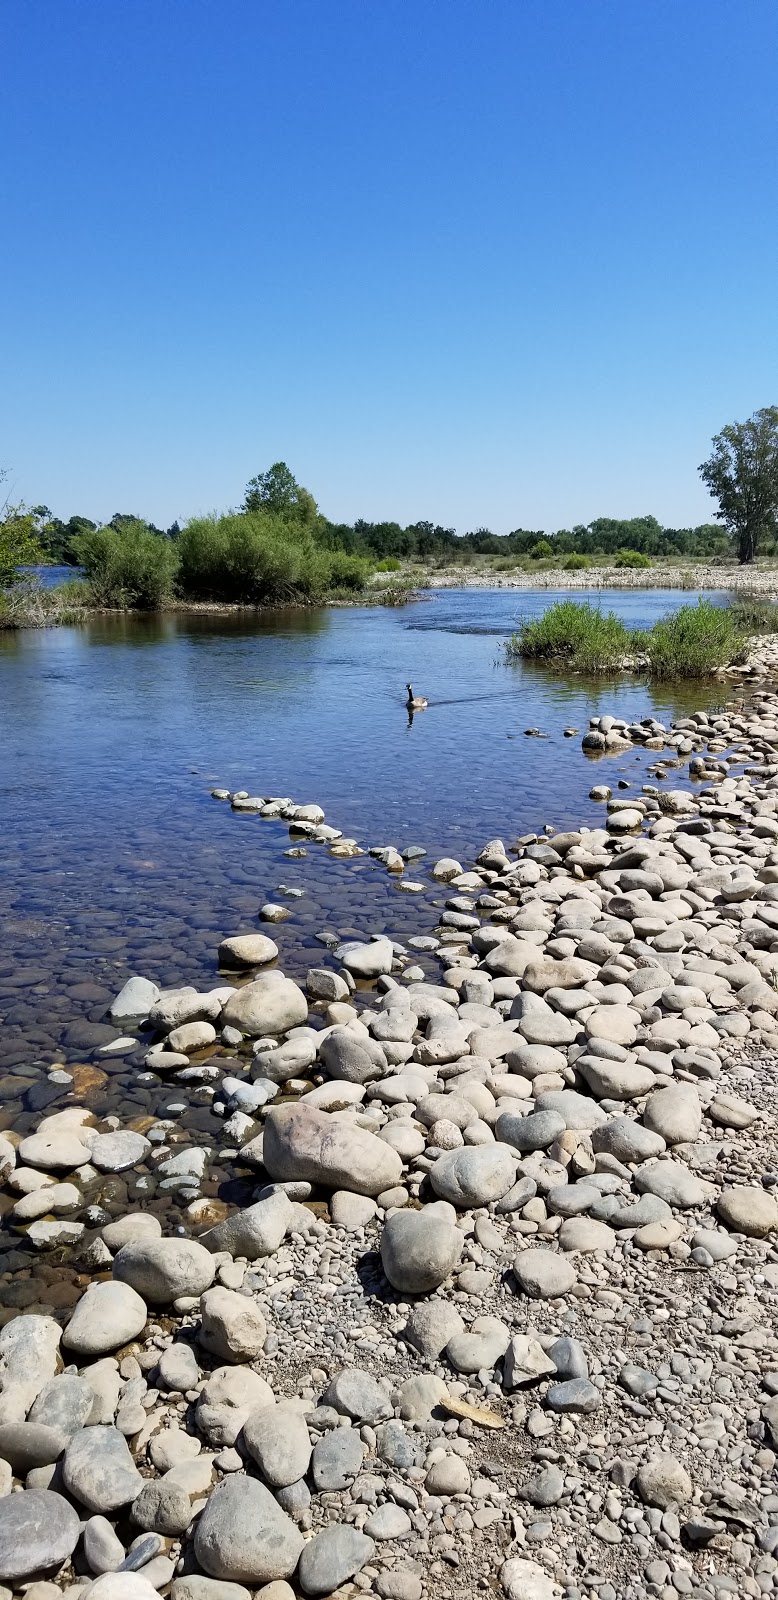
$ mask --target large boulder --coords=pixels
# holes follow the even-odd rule
[[[386,1070],[387,1058],[379,1043],[366,1036],[363,1029],[358,1034],[348,1026],[338,1026],[325,1036],[319,1050],[321,1060],[331,1078],[361,1085],[382,1076]]]
[[[301,1103],[277,1107],[268,1114],[264,1130],[264,1164],[271,1177],[282,1182],[301,1179],[335,1189],[346,1189],[373,1197],[399,1183],[402,1173],[402,1161],[397,1152],[370,1132]]]
[[[260,966],[274,960],[278,955],[278,948],[274,941],[264,934],[254,933],[228,937],[221,941],[218,952],[219,966],[223,968],[236,968]]]
[[[340,957],[344,966],[356,977],[371,979],[391,972],[393,955],[391,940],[383,937],[366,943],[351,943],[341,948]]]
[[[402,1293],[420,1294],[429,1292],[442,1284],[460,1259],[464,1243],[464,1235],[455,1225],[453,1212],[446,1203],[426,1205],[420,1210],[397,1210],[386,1220],[381,1241],[381,1260],[387,1278],[393,1287]]]
[[[116,1280],[130,1284],[146,1301],[156,1305],[167,1305],[181,1297],[198,1296],[212,1284],[217,1269],[211,1255],[200,1243],[183,1238],[149,1238],[135,1240],[121,1247],[113,1261],[113,1275]]]
[[[142,976],[134,975],[127,980],[122,989],[110,1005],[108,1015],[111,1021],[122,1026],[132,1026],[145,1020],[154,1005],[159,999],[160,992],[156,985]]]
[[[221,1019],[222,1026],[229,1025],[248,1036],[279,1035],[307,1021],[308,1007],[305,994],[293,981],[276,972],[260,975],[253,981],[235,991],[224,1008]]]
[[[296,1568],[304,1543],[302,1535],[293,1522],[280,1507],[270,1490],[253,1478],[238,1475],[227,1478],[211,1495],[197,1525],[194,1542],[195,1555],[200,1566],[211,1577],[244,1583],[256,1587],[278,1579],[289,1578]]]

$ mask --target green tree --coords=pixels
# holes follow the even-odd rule
[[[314,498],[308,490],[299,485],[285,462],[277,462],[266,471],[255,476],[247,484],[243,506],[245,512],[254,513],[265,510],[285,519],[309,525],[315,521],[318,515],[318,509]]]
[[[25,575],[19,572],[19,567],[39,565],[45,558],[38,537],[36,514],[22,504],[12,505],[7,499],[0,506],[0,590],[10,588]],[[0,483],[7,477],[7,471],[0,470]]]
[[[723,521],[737,541],[738,559],[743,564],[749,564],[756,558],[760,541],[778,530],[778,407],[770,406],[758,410],[744,423],[733,423],[725,427],[712,441],[712,454],[699,468],[700,475],[719,506],[716,516]]]

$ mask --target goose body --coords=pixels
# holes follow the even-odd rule
[[[406,702],[407,710],[414,711],[427,708],[428,704],[427,699],[419,696],[414,697],[413,693],[412,684],[408,683],[406,686],[408,693],[408,698]]]

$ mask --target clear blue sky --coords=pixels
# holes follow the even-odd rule
[[[11,0],[1,18],[0,181],[3,382],[0,386],[0,464],[10,465],[16,497],[98,517],[133,509],[160,523],[239,502],[248,476],[283,457],[332,519],[428,518],[458,527],[547,527],[650,510],[675,526],[707,520],[713,507],[695,473],[717,428],[778,399],[777,6],[768,0],[210,0]]]

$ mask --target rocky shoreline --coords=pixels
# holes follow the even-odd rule
[[[412,1600],[469,1590],[520,1600],[632,1600],[772,1594],[778,1585],[778,1274],[775,1113],[778,1048],[778,695],[759,689],[749,702],[683,719],[671,729],[597,717],[582,742],[603,758],[639,743],[657,755],[639,797],[595,785],[604,826],[487,843],[472,866],[378,845],[371,852],[409,893],[446,895],[434,935],[335,942],[300,985],[281,972],[289,906],[257,907],[265,931],[225,936],[214,956],[214,988],[159,989],[151,973],[130,978],[107,1012],[115,1037],[98,1047],[97,1060],[144,1046],[142,1073],[171,1087],[165,1116],[97,1121],[75,1093],[90,1067],[50,1067],[48,1079],[74,1098],[23,1135],[0,1135],[4,1226],[45,1259],[69,1263],[68,1293],[6,1270],[0,1339],[0,1585],[31,1600],[248,1600],[330,1595]],[[361,853],[312,805],[219,789],[217,800],[289,824],[293,853],[315,844],[341,859]],[[182,1217],[168,1234],[144,1201],[151,1176]],[[177,1121],[192,1096],[201,1108],[202,1145]],[[211,1168],[230,1174],[217,1195],[204,1191]],[[756,679],[770,668],[765,654],[747,670]],[[691,788],[669,787],[687,763]]]
[[[613,589],[641,589],[724,590],[768,598],[778,597],[778,568],[740,566],[735,563],[718,566],[701,559],[684,565],[657,563],[646,569],[621,569],[611,565],[593,566],[577,571],[566,571],[562,566],[538,570],[522,569],[507,573],[493,568],[476,569],[471,565],[443,571],[431,569],[424,580],[428,588],[499,588],[567,590]]]

